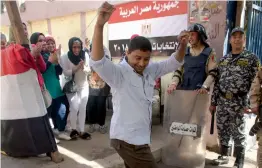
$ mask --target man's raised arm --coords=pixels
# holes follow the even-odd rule
[[[104,57],[103,40],[103,31],[105,23],[107,22],[114,11],[115,10],[114,6],[106,2],[104,3],[103,3],[98,12],[98,16],[94,31],[92,43],[92,54],[91,56],[92,60],[96,61],[100,60]]]
[[[91,54],[90,65],[99,76],[111,87],[115,88],[120,86],[122,77],[121,69],[108,59],[105,56],[103,45],[103,31],[105,23],[107,22],[112,14],[115,10],[114,6],[106,2],[104,2],[100,8],[99,8],[97,21],[95,27],[92,43],[92,50]]]
[[[168,73],[175,71],[182,66],[184,61],[184,57],[186,52],[188,41],[188,32],[184,31],[182,31],[178,37],[179,45],[178,50],[174,53],[166,60],[154,63],[151,64],[150,67],[154,71],[155,75],[155,78],[158,78]]]

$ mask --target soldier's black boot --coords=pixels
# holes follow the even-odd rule
[[[217,166],[225,164],[228,164],[229,162],[229,158],[228,158],[230,150],[230,147],[226,146],[224,146],[222,145],[220,149],[220,151],[221,155],[219,156],[218,157],[218,158],[213,160],[212,163],[212,165]]]
[[[243,168],[244,166],[245,151],[245,148],[241,147],[237,147],[235,148],[236,152],[236,158],[233,168]]]

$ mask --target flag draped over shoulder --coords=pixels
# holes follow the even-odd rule
[[[1,51],[1,75],[0,79],[1,85],[1,126],[1,150],[9,155],[18,157],[23,156],[33,156],[49,152],[56,151],[57,149],[56,145],[48,119],[47,112],[43,99],[38,78],[40,73],[37,68],[33,58],[29,50],[18,44],[11,44],[5,49]]]

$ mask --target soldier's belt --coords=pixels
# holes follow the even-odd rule
[[[229,99],[237,98],[242,97],[248,96],[247,95],[247,93],[245,92],[231,93],[233,92],[224,92],[220,91],[220,96],[221,94],[224,98]]]

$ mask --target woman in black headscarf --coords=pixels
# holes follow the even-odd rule
[[[33,33],[30,38],[30,42],[32,46],[32,48],[36,48],[37,47],[39,48],[41,52],[37,54],[34,58],[36,61],[37,66],[41,73],[45,72],[46,68],[46,65],[42,56],[43,55],[42,50],[43,50],[43,46],[45,43],[45,38],[44,34],[37,32],[35,33]]]
[[[67,81],[73,80],[75,82],[75,86],[76,90],[72,93],[66,93],[70,106],[70,111],[69,115],[70,125],[72,129],[70,136],[72,138],[77,138],[78,136],[83,139],[91,139],[91,136],[85,131],[86,105],[88,100],[89,92],[89,85],[87,80],[87,76],[90,71],[89,62],[89,55],[83,51],[83,45],[81,39],[74,37],[69,40],[68,46],[69,48],[69,52],[61,57],[61,65],[64,74],[68,79]]]

